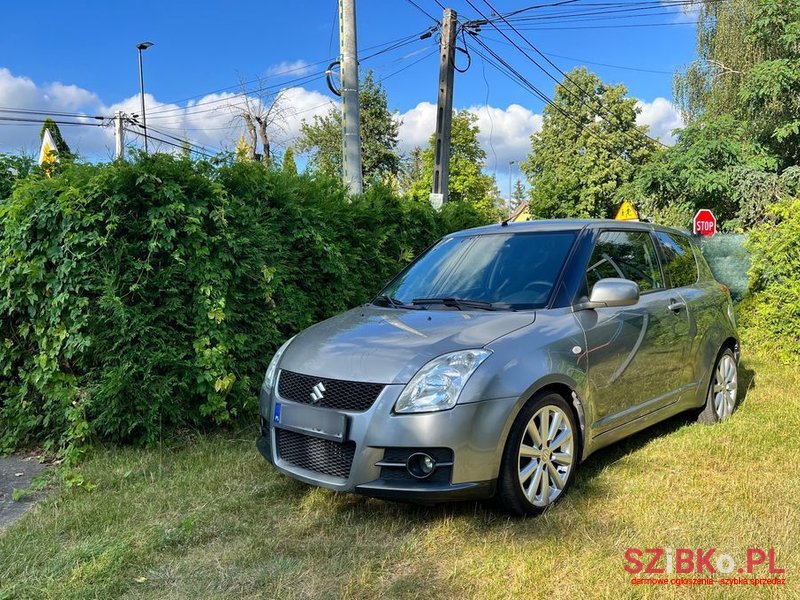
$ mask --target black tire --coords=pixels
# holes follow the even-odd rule
[[[581,437],[572,408],[562,396],[556,393],[535,394],[525,405],[515,419],[508,436],[503,453],[495,498],[495,504],[503,511],[518,516],[539,515],[549,508],[566,493],[574,478],[581,454]],[[564,468],[561,464],[556,462],[557,453],[547,450],[546,458],[525,458],[520,455],[522,441],[531,441],[528,425],[544,407],[553,407],[559,410],[561,414],[558,418],[561,422],[566,417],[571,435],[571,449],[572,460],[564,483],[556,497],[542,506],[531,501],[525,493],[520,477],[520,471],[534,464],[534,473],[541,468],[546,472],[548,481],[555,481],[548,469],[558,470]],[[536,476],[532,475],[529,481],[529,489],[533,488]],[[550,441],[559,440],[559,435],[554,435]],[[538,501],[543,502],[544,493],[542,492]],[[541,480],[536,489],[541,490]]]
[[[706,396],[706,404],[699,413],[696,422],[707,425],[712,425],[729,417],[735,409],[738,399],[738,390],[734,388],[733,401],[729,411],[724,411],[721,416],[715,401],[717,394],[714,387],[718,384],[718,376],[721,365],[732,365],[736,386],[738,388],[738,365],[736,361],[735,355],[731,349],[725,348],[720,353],[715,362]]]

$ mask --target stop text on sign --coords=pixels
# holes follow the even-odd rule
[[[706,209],[701,209],[695,214],[693,221],[693,231],[695,235],[712,236],[716,233],[716,218],[710,210]]]

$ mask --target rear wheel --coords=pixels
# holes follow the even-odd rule
[[[572,410],[563,397],[554,393],[548,393],[531,399],[520,412],[514,422],[505,446],[498,484],[497,501],[504,510],[516,515],[535,515],[541,513],[563,496],[572,481],[579,456],[580,441]]]
[[[698,417],[698,422],[710,425],[729,418],[736,407],[738,388],[738,366],[733,351],[726,348],[717,359],[708,392],[706,404]]]

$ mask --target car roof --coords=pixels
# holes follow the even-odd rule
[[[673,228],[642,221],[626,221],[607,219],[554,219],[552,220],[536,220],[517,222],[500,223],[468,229],[456,232],[450,235],[456,236],[469,235],[483,235],[505,233],[551,232],[558,231],[578,231],[586,229],[610,228],[617,229],[625,229],[649,231],[663,231],[680,234],[686,236],[688,232]]]

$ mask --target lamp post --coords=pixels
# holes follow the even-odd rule
[[[153,42],[145,41],[136,45],[138,52],[139,80],[140,84],[141,111],[142,115],[142,127],[144,134],[144,144],[145,154],[148,154],[148,142],[146,120],[143,75],[142,56],[142,52],[153,46]]]
[[[512,160],[510,161],[509,162],[509,193],[508,200],[510,206],[512,202],[512,181],[513,165],[516,164],[516,161]]]

